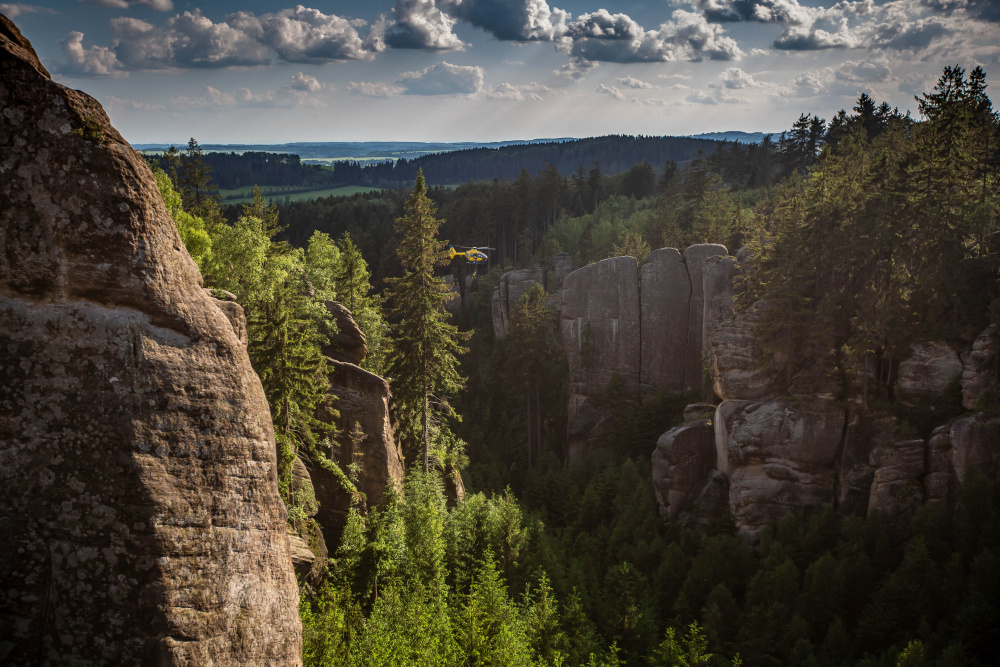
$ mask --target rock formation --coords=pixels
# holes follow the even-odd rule
[[[707,525],[718,515],[718,506],[705,499],[726,494],[728,510],[740,534],[755,542],[764,527],[790,511],[828,505],[843,514],[878,515],[891,539],[898,543],[909,537],[910,521],[922,502],[951,505],[956,487],[973,467],[981,469],[992,482],[1000,485],[1000,420],[981,412],[956,418],[934,430],[926,440],[899,434],[913,431],[886,410],[872,410],[836,370],[832,359],[819,359],[811,366],[789,375],[784,356],[764,353],[757,341],[754,330],[770,305],[762,300],[740,314],[733,311],[733,279],[739,263],[733,258],[711,255],[703,262],[702,330],[709,375],[716,395],[721,399],[711,420],[690,421],[662,435],[652,456],[654,490],[663,517],[687,525]],[[996,391],[995,327],[989,327],[961,355],[944,342],[914,342],[910,356],[900,364],[895,390],[898,404],[904,409],[940,414],[946,422],[960,382],[965,408],[972,409]],[[678,351],[645,352],[650,335],[643,326],[643,361],[654,358],[659,367],[680,363]],[[676,267],[676,252],[660,250],[652,255],[653,267],[644,268],[643,278],[664,274],[667,261]],[[704,411],[701,405],[691,407],[691,412]],[[688,324],[698,315],[689,311]]]
[[[541,284],[549,295],[547,306],[559,309],[561,305],[562,284],[566,277],[577,268],[568,253],[557,253],[547,265],[537,264],[531,269],[508,271],[501,276],[499,285],[494,290],[492,297],[492,318],[494,333],[497,338],[503,337],[510,330],[510,314],[518,299],[534,284]]]
[[[244,347],[227,317],[239,320],[239,306],[218,304],[202,289],[201,278],[172,224],[149,168],[119,135],[96,100],[52,82],[29,44],[5,17],[0,16],[0,248],[0,474],[0,662],[7,664],[299,664],[301,652],[298,593],[291,565],[285,510],[277,491],[275,448],[268,406]]]
[[[322,350],[323,354],[329,358],[339,361],[355,364],[360,364],[365,358],[368,352],[366,337],[355,321],[351,312],[339,302],[329,300],[325,302],[325,307],[332,317],[337,327],[337,332],[331,336],[333,344],[324,346]]]
[[[716,322],[732,309],[725,295],[730,295],[734,262],[726,258],[726,247],[714,243],[691,246],[682,253],[670,247],[653,251],[640,268],[633,257],[612,257],[576,270],[564,278],[559,302],[563,347],[569,365],[569,451],[571,457],[600,452],[602,439],[613,427],[611,416],[594,407],[594,399],[611,390],[619,398],[632,399],[664,392],[677,397],[702,394],[704,379],[702,368],[705,321]]]

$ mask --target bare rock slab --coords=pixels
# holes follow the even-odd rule
[[[150,169],[113,128],[96,100],[52,82],[17,28],[0,15],[0,248],[0,552],[0,662],[11,664],[297,665],[301,663],[301,633],[284,507],[278,494],[275,445],[268,406],[243,344],[225,314],[202,288],[201,278],[166,211]]]

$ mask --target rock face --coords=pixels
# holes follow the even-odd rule
[[[493,322],[495,336],[500,338],[510,331],[510,314],[518,299],[535,284],[545,286],[545,272],[539,265],[534,268],[518,270],[507,272],[502,275],[498,287],[494,289],[493,302]]]
[[[199,274],[168,216],[149,168],[113,128],[96,100],[53,83],[16,27],[0,15],[0,248],[0,466],[0,662],[7,664],[301,664],[301,634],[284,507],[277,492],[275,448],[268,406],[241,341],[217,303],[203,291]]]
[[[897,442],[875,448],[871,454],[871,464],[874,469],[874,476],[868,506],[868,516],[881,515],[891,535],[899,541],[908,537],[910,522],[923,500],[924,491],[922,481],[925,471],[925,442],[919,439]]]
[[[564,348],[569,366],[569,402],[568,417],[570,440],[569,445],[571,457],[585,452],[600,434],[599,425],[602,418],[593,408],[591,399],[597,396],[613,379],[620,384],[618,390],[623,396],[638,397],[640,362],[640,316],[638,268],[636,260],[630,257],[616,257],[603,260],[573,272],[564,281],[560,323]]]
[[[707,354],[709,370],[715,394],[724,400],[756,400],[776,395],[784,388],[781,383],[784,377],[784,359],[780,357],[766,358],[754,336],[754,331],[767,304],[759,302],[733,318],[723,320],[708,336]]]
[[[716,450],[711,418],[696,420],[662,434],[652,455],[652,471],[654,482],[654,493],[659,504],[662,518],[669,519],[676,517],[687,502],[704,487],[710,475],[716,468]]]
[[[932,401],[943,396],[951,384],[959,380],[963,373],[963,365],[957,353],[947,344],[939,342],[922,342],[911,345],[912,356],[899,364],[899,376],[895,389],[895,395],[900,402],[908,406],[916,406],[922,401]]]
[[[332,336],[332,345],[323,346],[322,351],[324,355],[335,360],[359,365],[367,355],[366,337],[355,321],[351,312],[339,302],[327,300],[325,306],[337,325],[337,333]]]
[[[963,368],[961,380],[963,407],[968,410],[975,410],[982,399],[997,398],[997,325],[992,324],[980,334],[973,343],[972,348],[961,355]]]
[[[633,257],[609,258],[574,271],[564,279],[560,306],[563,346],[568,361],[570,378],[569,421],[569,456],[583,455],[597,447],[602,435],[612,427],[610,416],[592,408],[593,398],[602,394],[614,378],[617,398],[631,399],[663,392],[679,397],[703,392],[702,363],[707,303],[711,311],[709,321],[718,320],[726,309],[726,294],[730,295],[734,261],[721,261],[727,252],[723,245],[707,244],[688,247],[684,252],[665,247],[650,254],[640,269]]]
[[[383,503],[386,486],[391,483],[401,487],[404,474],[402,453],[394,438],[389,413],[390,388],[383,378],[353,364],[331,360],[332,371],[329,377],[332,392],[338,399],[335,406],[340,415],[335,419],[328,417],[338,426],[340,447],[333,452],[333,456],[342,468],[355,462],[360,468],[357,485],[368,507]],[[316,497],[320,505],[316,518],[326,537],[332,540],[339,536],[351,499],[342,487],[336,476],[317,466],[310,471]]]
[[[765,403],[739,402],[727,410],[728,401],[720,406],[717,416],[723,419],[726,442],[719,445],[726,452],[730,483],[730,507],[739,532],[750,539],[756,539],[763,527],[782,517],[788,510],[833,503],[835,487],[835,465],[844,427],[845,413],[823,399],[779,399]]]
[[[686,377],[689,361],[686,352],[690,333],[689,316],[691,297],[691,286],[688,269],[682,254],[674,248],[663,248],[654,251],[649,255],[640,270],[641,310],[641,384],[647,394],[660,389],[679,395],[687,393]]]

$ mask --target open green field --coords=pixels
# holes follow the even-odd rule
[[[289,201],[303,201],[332,196],[348,196],[361,193],[380,190],[382,188],[376,188],[357,186],[344,186],[340,187],[293,193],[285,193],[272,191],[263,187],[265,199],[283,202],[287,196]],[[241,188],[226,190],[220,190],[219,194],[223,197],[223,205],[251,203],[253,199],[252,194],[253,186],[246,186]]]

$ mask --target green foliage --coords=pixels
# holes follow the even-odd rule
[[[434,268],[448,263],[446,244],[436,238],[441,221],[435,217],[435,207],[427,197],[423,176],[418,174],[412,196],[406,203],[406,214],[395,221],[401,237],[397,252],[404,269],[403,277],[389,279],[388,302],[393,323],[394,343],[387,360],[387,373],[392,381],[395,412],[399,425],[399,437],[410,450],[422,448],[424,469],[429,470],[432,430],[432,422],[437,431],[439,444],[448,431],[447,420],[458,417],[446,400],[463,386],[463,380],[458,371],[458,357],[464,350],[460,344],[472,334],[460,332],[450,321],[450,315],[442,303],[452,296],[446,285],[435,276]]]
[[[206,272],[211,259],[212,242],[203,220],[199,217],[192,215],[183,209],[181,197],[175,190],[168,174],[154,166],[153,171],[160,193],[168,212],[173,220],[187,251],[202,273]]]

